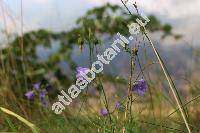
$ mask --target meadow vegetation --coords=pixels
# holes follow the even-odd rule
[[[146,15],[150,20],[146,26],[141,28],[141,33],[135,36],[131,44],[125,47],[122,52],[124,58],[128,61],[127,68],[119,68],[128,72],[127,76],[113,74],[105,72],[96,75],[95,80],[91,82],[83,92],[68,106],[67,105],[61,115],[56,115],[51,108],[52,104],[57,100],[57,96],[61,90],[67,90],[70,86],[76,82],[77,70],[78,67],[90,68],[93,61],[96,61],[96,55],[101,53],[105,48],[111,45],[113,40],[118,32],[126,37],[130,34],[127,25],[132,22],[136,22],[136,18],[140,17],[140,12],[136,4],[129,8],[136,10],[136,14],[125,8],[122,2],[122,6],[108,4],[89,10],[86,14],[78,19],[75,27],[69,31],[55,32],[42,29],[25,33],[21,36],[5,34],[7,39],[5,48],[0,49],[0,132],[7,132],[61,133],[66,132],[84,132],[89,133],[100,132],[119,132],[136,133],[145,132],[149,133],[166,132],[192,132],[196,133],[200,132],[200,84],[198,67],[189,76],[184,78],[185,83],[181,86],[176,87],[176,83],[183,80],[168,72],[166,63],[162,59],[162,54],[148,35],[159,33],[161,41],[168,37],[174,38],[175,40],[184,38],[182,36],[173,32],[173,27],[169,24],[162,23],[155,15]],[[74,54],[81,56],[87,55],[86,66],[80,66],[79,60],[74,59]],[[118,59],[117,55],[114,65],[123,64],[123,60]],[[195,53],[200,53],[197,49]],[[40,57],[41,53],[45,55]],[[199,62],[196,62],[197,67]],[[115,70],[116,73],[120,70]],[[109,65],[106,67],[113,67]],[[67,73],[65,69],[68,69]]]

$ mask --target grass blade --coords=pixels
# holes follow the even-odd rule
[[[35,133],[39,133],[39,131],[37,127],[33,124],[22,117],[11,111],[5,108],[1,107],[0,106],[0,110],[5,113],[7,114],[15,117],[19,120],[24,123],[31,128],[32,132]]]

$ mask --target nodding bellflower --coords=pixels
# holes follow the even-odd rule
[[[107,109],[101,109],[100,114],[104,117],[108,116],[109,113],[108,113]]]
[[[138,95],[143,96],[144,96],[144,95],[146,92],[148,88],[148,84],[147,83],[144,79],[139,79],[141,80],[136,81],[133,86],[132,90],[136,92]]]
[[[34,89],[39,90],[40,88],[41,83],[39,82],[34,84],[33,85]]]
[[[90,70],[89,68],[79,67],[75,70],[77,71],[76,76],[77,79],[83,79],[83,78],[81,74],[81,73],[86,75]]]
[[[121,108],[122,105],[120,101],[117,101],[115,104],[115,108],[117,109]]]
[[[25,93],[26,98],[29,100],[34,100],[35,95],[34,91],[27,91],[29,92]]]
[[[43,98],[47,95],[47,91],[44,89],[45,90],[41,90],[40,93],[39,93],[41,98]]]

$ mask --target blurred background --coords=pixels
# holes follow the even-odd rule
[[[121,5],[120,0],[83,0],[69,1],[61,0],[57,1],[49,0],[30,0],[28,1],[23,1],[23,12],[24,32],[43,28],[54,31],[68,31],[76,26],[75,23],[77,19],[82,16],[90,9],[104,5],[108,2],[112,4],[117,4]],[[176,32],[181,33],[185,35],[185,39],[189,42],[193,42],[193,45],[198,45],[199,19],[198,19],[200,15],[199,10],[200,2],[197,0],[193,0],[189,2],[185,0],[171,0],[167,1],[161,0],[155,1],[151,0],[147,1],[141,0],[136,2],[139,7],[141,12],[147,14],[153,14],[157,16],[160,20],[160,21],[169,23],[173,25]],[[1,30],[5,29],[4,24],[4,18],[6,18],[7,27],[9,33],[18,32],[20,31],[20,24],[21,4],[20,0],[2,0],[1,3],[2,3],[1,22]],[[170,43],[168,42],[167,44],[172,44],[172,42]]]

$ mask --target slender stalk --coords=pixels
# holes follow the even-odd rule
[[[129,84],[128,93],[126,107],[125,114],[124,118],[125,116],[125,121],[127,117],[127,114],[129,106],[130,103],[128,103],[132,101],[131,98],[132,100],[131,96],[132,98],[131,94],[132,82],[133,68],[133,56],[131,53],[131,60],[130,64],[131,70],[129,80]],[[130,112],[131,114],[131,109]],[[131,106],[131,105],[130,104],[130,106]]]
[[[15,113],[5,108],[1,107],[0,106],[0,111],[1,111],[7,114],[15,117],[22,122],[28,126],[29,126],[33,133],[39,133],[39,129],[33,124],[22,117]]]
[[[20,8],[21,8],[20,12],[21,18],[21,23],[20,21],[21,25],[20,24],[21,27],[20,28],[21,32],[20,30],[21,34],[20,41],[21,55],[22,61],[21,59],[22,65],[23,70],[24,78],[25,87],[28,88],[27,78],[26,71],[25,55],[24,46],[24,39],[23,35],[24,37],[23,24],[23,0],[21,0],[20,3]]]
[[[165,76],[167,80],[171,90],[178,106],[178,108],[179,108],[183,119],[189,133],[191,133],[191,130],[189,126],[188,121],[184,107],[183,109],[182,106],[183,105],[181,99],[174,83],[164,63],[157,50],[152,42],[149,37],[146,31],[146,28],[144,27],[143,26],[144,30],[144,34],[148,40],[152,47],[154,52],[155,53],[161,67],[162,71],[163,71]]]
[[[166,78],[168,82],[170,88],[172,92],[174,97],[179,109],[180,109],[181,114],[187,129],[189,133],[191,133],[191,130],[189,126],[188,121],[186,114],[186,112],[184,108],[182,108],[182,104],[183,106],[181,99],[174,83],[164,63],[160,55],[155,47],[155,46],[152,42],[147,33],[147,31],[145,27],[141,25],[144,30],[144,34],[145,36],[148,40],[153,49],[154,52],[158,60],[162,70],[163,71]],[[132,15],[133,15],[130,11],[126,5],[123,1],[124,0],[121,0],[121,1],[131,16]],[[138,8],[136,7],[135,7],[136,9]]]
[[[199,95],[195,97],[183,105],[183,107],[185,107],[192,102],[197,99],[200,98],[200,95]],[[176,110],[169,114],[166,118],[170,117],[172,115],[179,110],[181,109],[177,108]]]
[[[109,118],[111,129],[112,131],[112,119],[110,113],[108,102],[105,91],[102,84],[101,80],[99,77],[99,81],[102,93],[103,93],[104,99],[105,101],[104,102],[106,109],[107,109]]]

